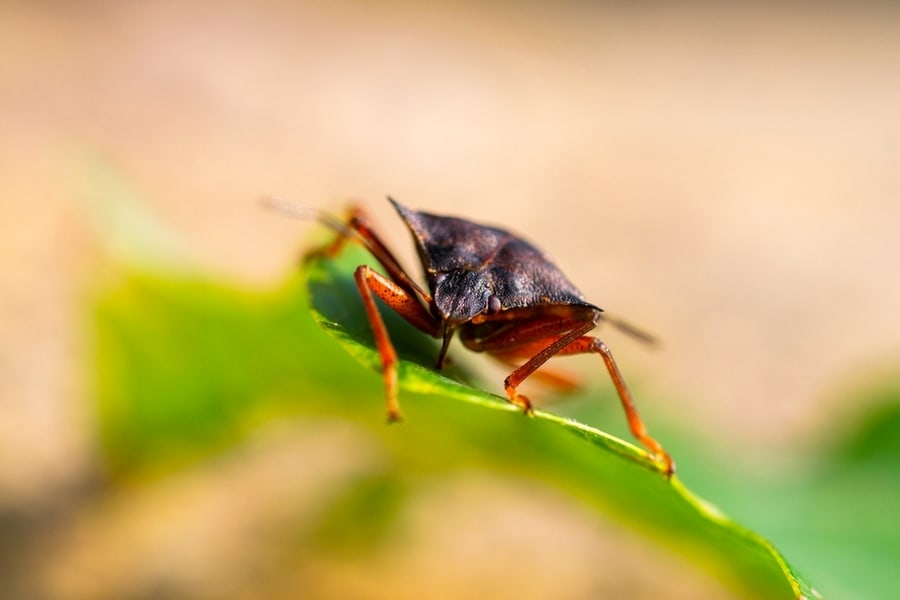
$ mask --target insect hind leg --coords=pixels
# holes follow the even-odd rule
[[[675,471],[675,464],[670,454],[663,449],[662,445],[650,436],[639,414],[635,403],[613,356],[608,346],[598,338],[591,336],[581,336],[560,350],[556,355],[569,355],[589,353],[600,354],[612,380],[626,415],[627,421],[632,435],[644,445],[657,460],[661,461],[664,466],[667,476],[671,476]]]

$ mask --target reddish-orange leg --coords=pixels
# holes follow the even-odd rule
[[[527,310],[506,318],[506,323],[486,322],[484,337],[463,336],[463,342],[472,350],[488,352],[506,362],[518,359],[527,359],[525,363],[513,371],[504,382],[505,390],[510,401],[529,413],[533,410],[530,401],[517,391],[518,386],[552,357],[588,353],[600,354],[612,379],[624,410],[631,432],[664,467],[668,476],[676,471],[673,459],[654,438],[649,435],[628,389],[608,346],[598,338],[583,335],[595,327],[599,315],[594,308],[562,307],[553,313],[529,316]]]
[[[638,413],[637,408],[608,346],[602,341],[595,337],[589,336],[581,336],[560,351],[557,355],[566,355],[586,353],[599,353],[604,362],[616,389],[627,418],[631,433],[659,460],[665,465],[666,473],[671,476],[675,471],[675,464],[672,458],[654,438],[649,435],[643,422]]]
[[[396,367],[397,357],[386,327],[375,302],[373,295],[378,296],[392,309],[417,328],[436,337],[440,327],[432,316],[421,305],[418,298],[402,288],[401,286],[365,265],[361,265],[355,271],[354,278],[362,298],[366,314],[372,328],[375,342],[382,361],[385,385],[388,421],[394,422],[401,419],[398,400]]]
[[[354,276],[382,363],[386,397],[387,418],[391,423],[402,419],[398,398],[396,365],[397,355],[374,298],[378,297],[413,326],[434,337],[440,337],[441,328],[440,321],[429,312],[431,297],[410,279],[394,256],[371,229],[363,211],[352,208],[347,226],[356,236],[350,237],[343,232],[333,242],[321,249],[316,249],[306,254],[331,256],[336,255],[347,241],[355,240],[363,243],[389,274],[390,279],[365,265],[358,266]]]

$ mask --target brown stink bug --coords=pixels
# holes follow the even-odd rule
[[[374,298],[378,297],[413,326],[442,341],[435,366],[443,367],[449,345],[457,331],[464,346],[476,352],[485,352],[508,364],[520,365],[505,379],[504,386],[509,401],[531,414],[531,401],[517,391],[518,386],[553,356],[595,353],[602,357],[624,408],[631,432],[661,464],[667,476],[675,472],[674,460],[647,431],[608,346],[598,338],[586,335],[604,319],[601,309],[588,301],[539,248],[506,230],[454,217],[440,216],[411,210],[388,198],[411,231],[427,280],[428,292],[410,277],[371,226],[363,210],[353,209],[346,224],[328,214],[300,212],[299,216],[315,218],[340,234],[330,246],[314,252],[334,256],[348,239],[361,242],[385,270],[386,276],[363,264],[353,273],[383,366],[388,418],[392,421],[400,419],[396,368],[397,356]],[[269,206],[296,215],[299,209],[270,200]],[[633,334],[642,335],[621,322],[612,321]]]

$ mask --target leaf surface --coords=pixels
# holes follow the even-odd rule
[[[810,598],[819,597],[770,542],[726,517],[716,507],[691,493],[676,476],[669,481],[643,449],[593,427],[537,409],[532,419],[501,398],[424,367],[436,357],[437,346],[382,306],[382,311],[401,360],[398,367],[402,406],[410,420],[402,426],[389,428],[384,435],[398,445],[397,450],[419,456],[438,456],[450,466],[475,465],[548,481],[566,490],[597,509],[654,538],[681,555],[689,555],[751,595],[768,598]],[[314,318],[358,361],[378,372],[382,366],[351,274],[355,266],[367,260],[365,255],[351,250],[336,260],[313,260],[308,281]]]

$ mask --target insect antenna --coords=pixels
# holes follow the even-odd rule
[[[652,346],[656,346],[660,345],[658,338],[647,332],[621,319],[611,316],[604,312],[602,317],[604,321],[608,322],[622,332],[644,343]]]
[[[260,201],[261,205],[267,209],[287,217],[303,220],[313,220],[333,230],[344,237],[359,239],[366,243],[357,232],[335,216],[331,214],[311,206],[290,202],[274,196],[264,196]]]

